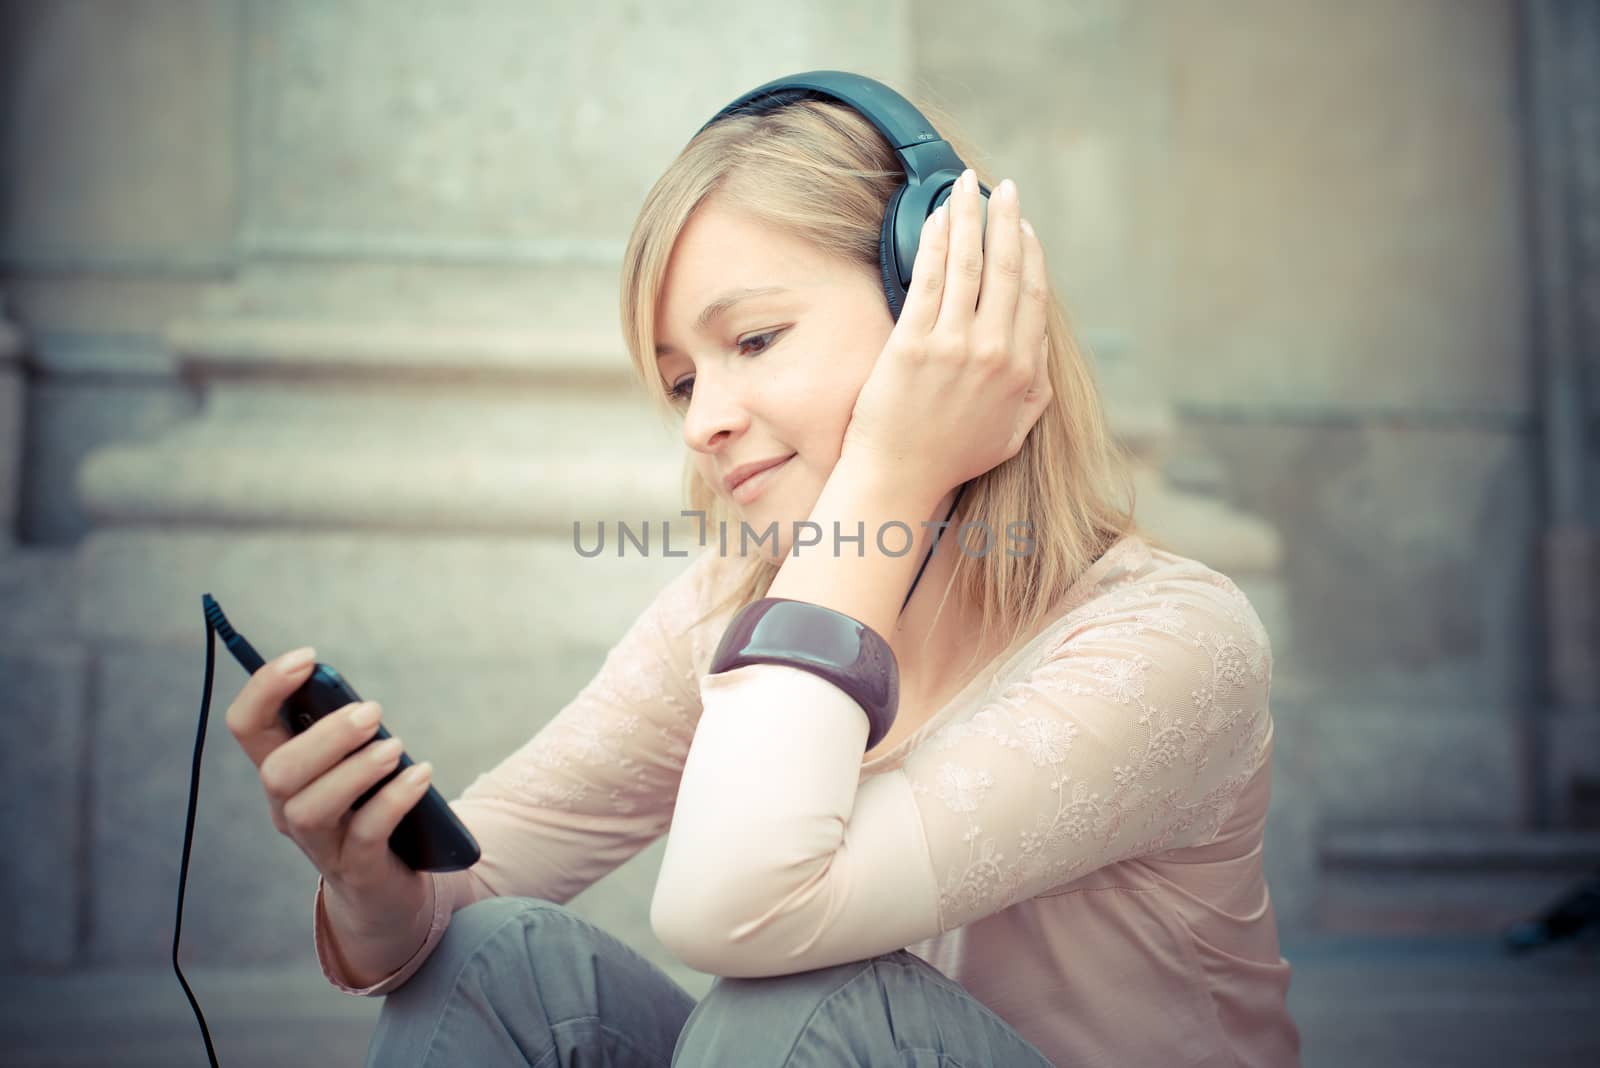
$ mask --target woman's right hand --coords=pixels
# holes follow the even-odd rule
[[[421,874],[408,867],[391,849],[388,841],[397,824],[427,791],[432,769],[424,763],[389,781],[356,812],[349,811],[355,800],[396,767],[403,747],[398,737],[371,746],[382,711],[374,701],[353,703],[326,715],[297,735],[288,731],[277,711],[314,670],[314,653],[300,657],[288,652],[252,673],[227,710],[226,724],[259,771],[275,828],[295,842],[323,877],[325,891],[336,895],[363,925],[377,931],[412,921],[417,901],[415,886]],[[417,781],[406,780],[421,767]],[[372,721],[360,722],[364,710]]]

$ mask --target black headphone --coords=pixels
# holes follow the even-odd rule
[[[907,177],[888,202],[880,231],[879,260],[882,284],[893,318],[898,322],[910,281],[923,223],[948,197],[966,165],[918,109],[892,88],[866,76],[838,70],[817,70],[772,80],[739,97],[701,127],[697,134],[727,116],[738,114],[764,114],[802,99],[826,99],[846,104],[873,124],[895,150]],[[979,183],[985,217],[982,232],[986,232],[986,206],[990,190]]]
[[[836,70],[817,70],[772,80],[740,96],[701,127],[697,135],[723,118],[737,114],[765,114],[800,100],[821,99],[843,102],[866,118],[890,142],[907,176],[888,201],[880,230],[879,259],[882,287],[894,320],[898,323],[911,279],[922,227],[928,216],[946,201],[966,165],[917,108],[889,86],[862,75]],[[933,555],[930,547],[901,606],[903,611]],[[979,235],[986,234],[988,189],[979,182],[983,220]],[[944,522],[949,523],[972,479],[959,487]]]

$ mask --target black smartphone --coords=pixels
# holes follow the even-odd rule
[[[480,846],[431,783],[426,793],[399,822],[389,838],[390,847],[411,869],[423,871],[449,871],[469,868],[481,858]],[[361,699],[352,686],[332,667],[319,661],[308,678],[279,708],[279,717],[288,731],[297,735],[325,716]],[[229,624],[214,599],[207,593],[204,598],[207,616],[226,645],[244,668],[252,674],[264,664],[258,653]],[[360,808],[385,785],[415,763],[403,752],[396,767],[354,801],[351,812]],[[391,737],[381,722],[375,736],[360,748]]]

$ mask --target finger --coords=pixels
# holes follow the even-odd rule
[[[253,672],[227,710],[225,718],[230,730],[258,769],[267,755],[293,736],[277,715],[281,705],[310,677],[315,665],[315,650],[307,647],[281,655]]]
[[[401,819],[416,806],[431,784],[432,765],[428,761],[408,768],[385,785],[360,809],[352,814],[346,828],[345,849],[352,860],[358,862],[362,856],[376,856],[380,850],[388,849],[388,841]]]
[[[1053,399],[1053,389],[1050,384],[1050,357],[1047,337],[1042,339],[1038,347],[1041,353],[1032,382],[1024,394],[1018,410],[1013,437],[1010,443],[1012,456],[1019,451],[1027,436],[1038,421]]]
[[[947,275],[943,297],[934,332],[965,336],[969,334],[978,297],[983,263],[981,218],[983,213],[983,199],[974,172],[968,168],[946,202],[950,207],[950,243],[947,255]]]
[[[1016,336],[1014,328],[1024,267],[1023,235],[1020,226],[1020,205],[1015,183],[1006,178],[988,202],[988,219],[983,260],[983,275],[974,329],[975,338],[1000,339],[1018,361],[1032,369],[1032,350],[1018,348],[1012,343]]]
[[[1037,420],[1054,395],[1050,379],[1051,354],[1048,342],[1048,319],[1050,296],[1048,270],[1042,245],[1032,227],[1024,222],[1020,224],[1023,252],[1023,270],[1015,322],[1014,346],[1016,351],[1033,354],[1032,374],[1029,387],[1024,396],[1018,424],[1025,433]]]
[[[930,332],[938,314],[945,282],[947,253],[949,237],[949,209],[943,205],[924,221],[905,302],[894,329],[912,338],[922,339]]]
[[[291,744],[281,746],[266,757],[260,766],[260,777],[266,792],[275,802],[282,802],[299,794],[314,780],[323,775],[355,750],[367,744],[379,730],[382,709],[376,702],[364,701],[345,706],[319,719]],[[363,712],[378,714],[379,718],[363,723]]]
[[[284,803],[284,816],[290,826],[301,832],[327,832],[338,828],[344,816],[358,798],[398,764],[403,750],[403,741],[396,735],[382,741],[375,741],[346,756],[330,769],[314,778]]]
[[[1021,256],[1021,269],[1017,289],[1017,299],[1010,336],[1014,351],[1038,358],[1041,340],[1046,335],[1050,302],[1050,291],[1048,269],[1042,245],[1032,227],[1019,217],[1018,228]]]

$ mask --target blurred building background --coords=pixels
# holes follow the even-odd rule
[[[864,72],[934,102],[981,148],[984,174],[1014,178],[1109,398],[1114,425],[1143,461],[1143,517],[1178,548],[1237,578],[1274,635],[1277,759],[1266,863],[1282,932],[1497,933],[1600,865],[1600,558],[1595,467],[1600,371],[1600,12],[1577,0],[1032,1],[995,9],[949,0],[745,4],[191,0],[4,0],[0,14],[0,765],[6,813],[0,958],[12,973],[159,965],[168,958],[205,653],[200,594],[210,591],[265,656],[307,643],[371,698],[450,798],[559,711],[682,559],[577,557],[571,526],[675,516],[683,445],[630,382],[617,314],[619,254],[645,192],[702,122],[743,91],[785,73],[824,67]],[[271,825],[255,772],[221,719],[244,674],[225,653],[218,661],[184,924],[184,960],[215,966],[311,962],[312,868]],[[656,945],[646,917],[661,842],[571,903],[703,990]]]

